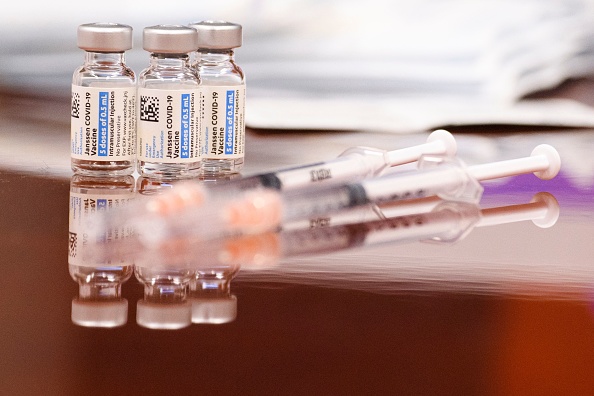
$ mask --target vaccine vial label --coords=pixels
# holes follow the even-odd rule
[[[203,158],[216,159],[231,159],[244,157],[245,141],[245,128],[244,124],[245,104],[245,86],[210,86],[206,85],[201,88],[202,95],[201,100],[201,111],[204,143],[202,147]]]
[[[103,161],[133,161],[135,156],[135,145],[136,99],[135,88],[131,87],[106,88],[86,87],[72,85],[71,112],[71,157],[77,159]]]
[[[201,157],[200,148],[201,141],[200,130],[200,116],[199,107],[200,92],[199,88],[184,90],[166,90],[146,88],[138,88],[139,108],[137,131],[138,147],[138,159],[142,161],[164,163],[174,163],[181,164],[199,161]]]
[[[97,262],[97,243],[112,243],[121,241],[134,235],[134,230],[130,227],[117,227],[97,233],[91,228],[93,224],[93,217],[128,204],[134,197],[134,193],[114,195],[106,194],[78,193],[70,192],[69,221],[69,251],[68,260],[69,264],[81,266],[114,265],[122,264],[119,262]]]

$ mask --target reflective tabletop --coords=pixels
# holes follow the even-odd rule
[[[430,198],[362,207],[350,212],[317,217],[281,230],[149,253],[134,263],[96,269],[84,262],[85,232],[79,217],[170,189],[172,185],[134,177],[100,181],[71,176],[68,154],[68,102],[2,97],[0,198],[4,212],[0,221],[2,270],[0,324],[0,393],[29,395],[138,394],[587,394],[594,392],[594,269],[593,265],[594,165],[592,153],[594,131],[585,129],[491,128],[450,128],[458,142],[458,154],[468,165],[528,156],[533,147],[543,142],[557,147],[562,159],[561,173],[551,180],[541,180],[530,174],[486,182],[479,205]],[[351,146],[401,148],[424,142],[426,134],[402,135],[357,132],[247,131],[245,176],[333,158]],[[163,300],[153,300],[156,262],[170,262],[166,278],[172,281]],[[94,276],[110,280],[112,288],[95,289],[89,285]],[[19,103],[37,106],[34,114],[19,114]],[[114,239],[126,237],[126,230],[115,230]]]

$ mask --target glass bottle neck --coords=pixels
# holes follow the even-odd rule
[[[144,284],[144,300],[155,303],[180,303],[186,300],[187,286],[182,284]]]
[[[150,58],[150,63],[151,67],[179,69],[184,68],[189,66],[189,54],[169,54],[155,53],[151,53]]]
[[[92,52],[86,52],[85,59],[85,64],[102,65],[123,65],[125,62],[125,52],[114,53]]]
[[[92,284],[86,283],[79,285],[79,298],[87,300],[99,301],[104,300],[116,300],[121,298],[121,283],[94,283]]]
[[[231,280],[230,278],[205,277],[203,278],[193,279],[190,284],[190,290],[191,294],[195,297],[226,297],[231,295],[231,290],[230,286]]]
[[[200,49],[199,49],[196,52],[196,61],[199,61],[203,63],[210,63],[215,64],[232,61],[234,60],[234,51],[229,49],[225,50]]]

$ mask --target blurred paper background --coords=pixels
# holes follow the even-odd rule
[[[130,24],[135,30],[135,48],[126,56],[130,66],[139,73],[148,63],[148,53],[142,50],[142,27],[163,23],[183,24],[204,19],[225,19],[244,25],[244,46],[236,50],[236,60],[246,73],[248,85],[247,120],[248,127],[276,129],[359,130],[408,133],[427,130],[445,125],[500,124],[594,127],[594,110],[575,102],[554,100],[521,100],[525,95],[554,87],[566,80],[594,74],[594,0],[445,0],[394,1],[382,0],[284,0],[129,2],[106,0],[99,3],[75,3],[59,0],[54,2],[26,1],[12,3],[10,9],[0,14],[1,56],[0,61],[0,90],[28,95],[69,98],[71,73],[83,61],[83,51],[76,48],[76,28],[81,23],[106,21]]]

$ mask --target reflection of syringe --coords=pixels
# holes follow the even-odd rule
[[[476,204],[443,201],[432,210],[428,212],[422,212],[380,220],[376,220],[360,224],[346,224],[341,226],[321,228],[309,232],[305,230],[288,233],[282,236],[283,256],[294,256],[307,254],[327,252],[362,246],[375,245],[386,242],[404,242],[424,240],[431,238],[441,238],[451,240],[459,240],[466,230],[470,230],[480,216],[480,211]]]
[[[531,220],[540,227],[549,227],[555,224],[559,214],[559,208],[556,199],[548,193],[539,193],[527,204],[505,206],[480,210],[476,204],[444,201],[429,212],[413,214],[358,224],[343,225],[341,226],[279,233],[279,257],[302,256],[306,254],[325,253],[386,243],[401,243],[421,241],[435,241],[447,243],[454,243],[463,239],[476,227],[505,224],[518,221]],[[262,257],[253,254],[251,261],[245,257],[241,258],[246,268],[251,263],[261,267]],[[266,246],[263,251],[270,251],[270,246]],[[256,234],[253,238],[259,238]]]
[[[405,205],[403,201],[385,202],[380,204],[372,203],[365,205],[358,206],[333,213],[320,215],[315,217],[282,223],[282,230],[287,231],[299,229],[326,227],[347,224],[363,223],[380,219],[385,219],[409,214],[414,207],[414,213],[419,213],[428,212],[442,201],[439,197],[435,196],[407,200]]]
[[[166,249],[146,249],[137,252],[136,260],[146,267],[167,265],[174,267],[192,267],[196,268],[217,266],[228,268],[260,268],[274,266],[283,258],[342,251],[366,246],[423,241],[454,243],[464,239],[475,227],[492,226],[530,220],[541,228],[552,227],[559,217],[559,206],[554,196],[548,193],[537,193],[529,203],[481,209],[475,204],[460,202],[443,201],[427,211],[417,212],[421,207],[415,203],[409,207],[408,202],[402,202],[401,213],[405,213],[408,207],[408,214],[382,220],[367,221],[363,223],[249,235],[199,243],[188,241],[177,241]]]
[[[529,157],[465,167],[461,162],[443,158],[423,157],[420,163],[421,170],[389,174],[375,178],[333,186],[314,188],[282,194],[271,189],[258,189],[231,196],[218,196],[215,202],[204,196],[209,192],[192,184],[179,185],[168,193],[160,195],[129,212],[127,219],[136,229],[142,244],[153,246],[169,239],[189,236],[200,239],[211,239],[230,234],[255,233],[274,230],[284,223],[331,213],[371,203],[390,202],[435,195],[445,199],[478,203],[483,191],[479,181],[532,172],[539,177],[546,180],[554,177],[560,169],[560,158],[556,150],[548,145],[538,145]],[[190,203],[195,201],[207,203],[193,207]]]

